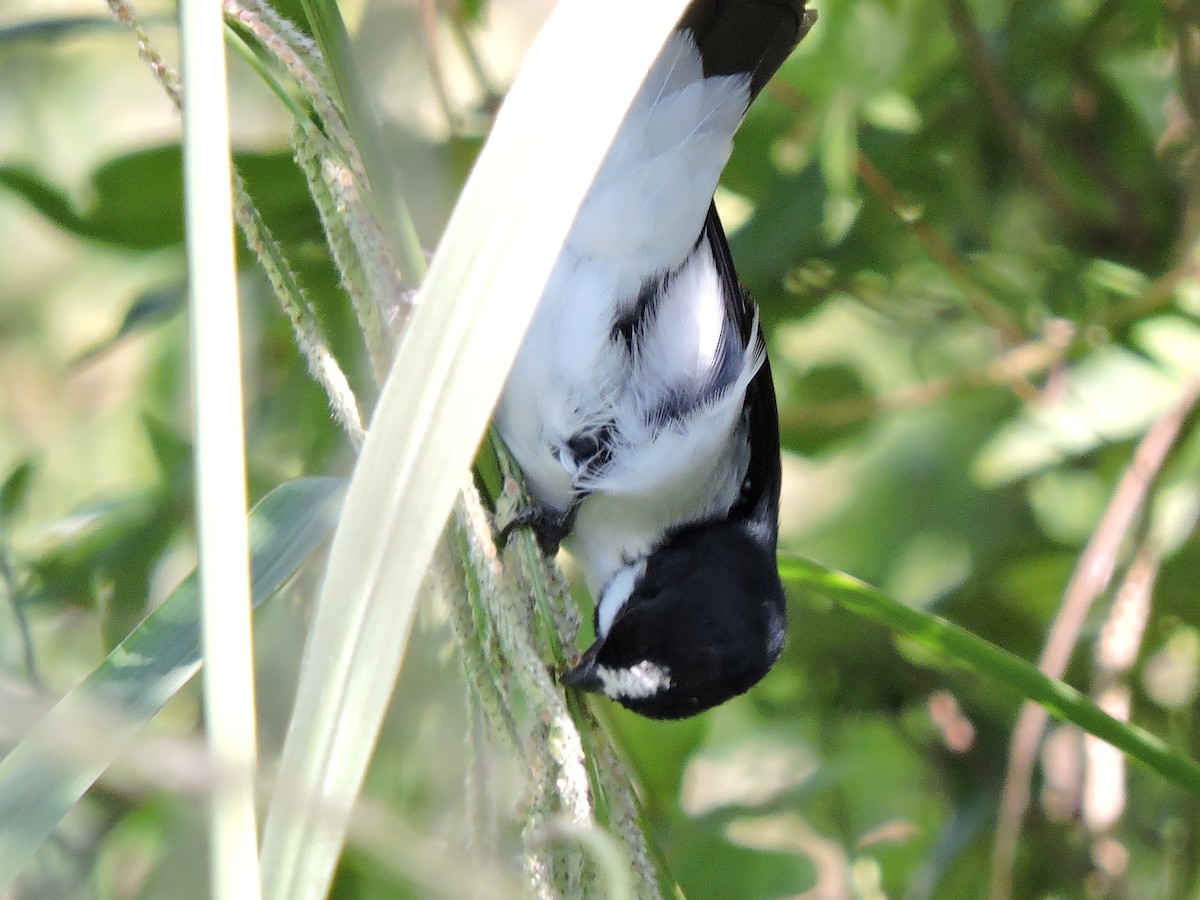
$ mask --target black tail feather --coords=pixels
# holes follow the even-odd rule
[[[705,75],[751,74],[750,94],[753,99],[816,22],[816,12],[806,10],[806,0],[694,0],[684,15],[679,25],[692,31],[701,54]]]

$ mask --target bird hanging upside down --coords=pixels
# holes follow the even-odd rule
[[[545,550],[564,544],[581,566],[595,601],[596,641],[561,679],[569,686],[603,693],[637,713],[656,718],[678,718],[701,712],[748,690],[766,674],[782,650],[786,629],[785,599],[775,562],[780,486],[778,411],[756,308],[740,286],[712,197],[749,104],[816,20],[802,0],[699,0],[691,5],[653,65],[621,126],[570,231],[506,383],[496,414],[497,429],[525,475],[536,506],[532,523]]]

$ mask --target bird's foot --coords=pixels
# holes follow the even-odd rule
[[[526,528],[532,531],[543,554],[551,557],[556,554],[563,539],[570,533],[575,517],[574,507],[565,513],[558,513],[546,510],[534,504],[516,510],[511,518],[500,528],[497,538],[498,543],[502,548],[516,530]]]

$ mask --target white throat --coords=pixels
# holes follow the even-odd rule
[[[646,562],[644,558],[632,563],[627,564],[614,575],[605,587],[597,607],[597,622],[598,638],[606,637],[617,616],[629,599],[634,589],[646,572]]]

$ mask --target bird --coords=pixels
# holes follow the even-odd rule
[[[705,711],[747,691],[764,677],[782,652],[786,634],[786,598],[776,567],[781,470],[778,410],[757,307],[740,285],[713,197],[736,131],[753,99],[816,21],[802,0],[699,0],[689,6],[649,71],[576,215],[506,381],[494,417],[498,432],[523,474],[533,504],[505,527],[531,526],[547,554],[564,546],[578,563],[594,601],[595,641],[560,678],[567,687],[603,694],[634,712],[655,719],[678,719]]]

